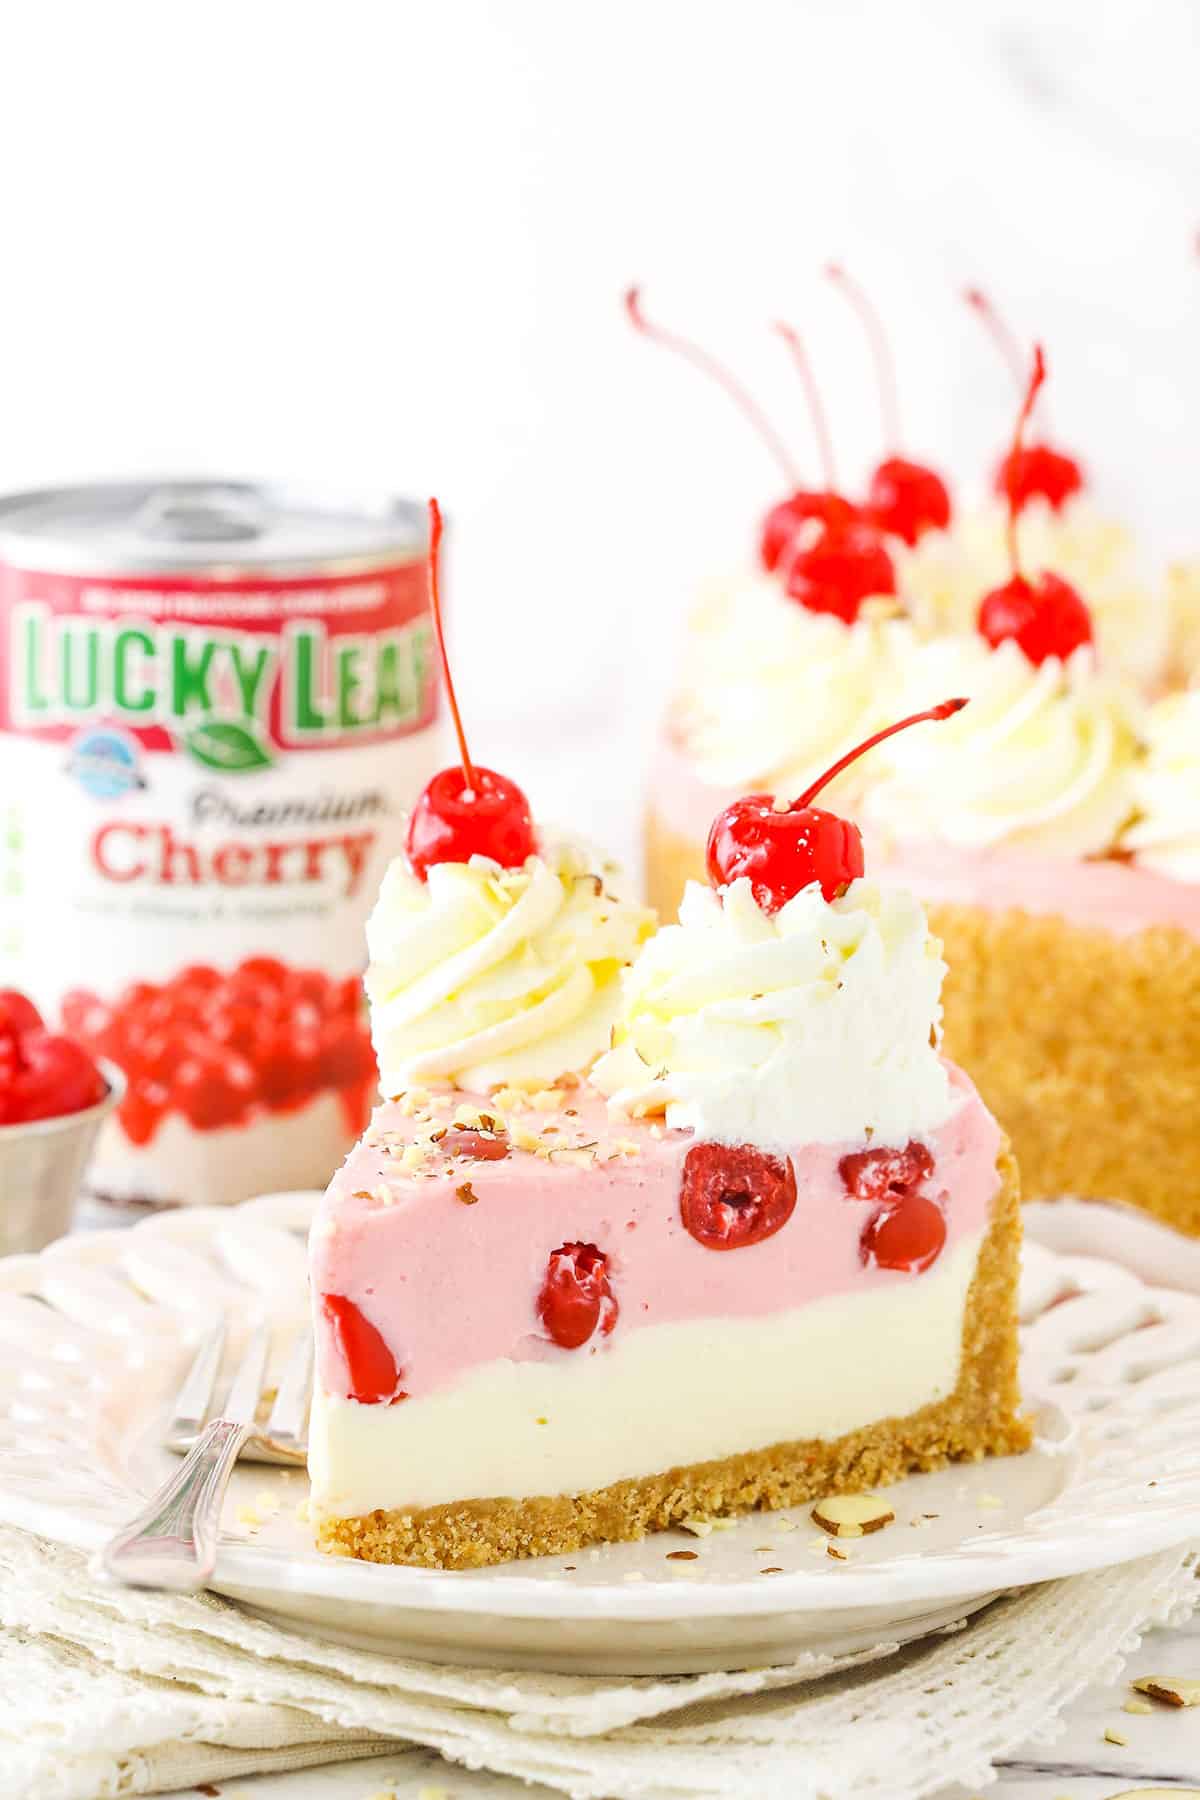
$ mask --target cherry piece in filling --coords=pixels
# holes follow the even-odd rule
[[[905,719],[877,733],[842,757],[791,804],[780,809],[772,795],[748,795],[725,808],[715,819],[707,841],[707,867],[711,883],[718,889],[743,876],[750,879],[755,900],[765,912],[774,913],[810,884],[818,882],[825,900],[832,901],[865,871],[861,833],[854,823],[810,804],[820,790],[842,770],[874,745],[918,722],[948,718],[968,703],[959,697]]]
[[[844,1156],[839,1163],[839,1173],[849,1196],[856,1199],[886,1203],[899,1199],[915,1189],[932,1174],[934,1166],[932,1155],[926,1147],[915,1140],[911,1140],[903,1149],[880,1147]]]
[[[768,570],[775,570],[795,543],[802,526],[810,524],[837,532],[855,523],[860,510],[838,491],[831,438],[827,416],[805,347],[798,333],[786,322],[776,322],[774,329],[788,347],[802,382],[818,451],[824,486],[818,490],[799,489],[769,511],[763,525],[760,541],[761,560]]]
[[[611,1333],[617,1321],[619,1307],[610,1282],[607,1256],[592,1243],[564,1243],[549,1256],[545,1276],[537,1301],[538,1315],[551,1340],[564,1349],[581,1348],[599,1330],[602,1336]]]
[[[1034,499],[1043,499],[1057,513],[1069,499],[1084,489],[1087,480],[1078,459],[1044,441],[1039,443],[1014,445],[998,465],[994,477],[994,490],[1014,511],[1019,512]],[[977,288],[966,289],[965,298],[985,324],[1020,384],[1024,383],[1024,357],[1014,336],[987,295]]]
[[[1031,663],[1038,667],[1051,656],[1065,660],[1077,649],[1094,641],[1091,615],[1083,599],[1069,583],[1053,573],[1045,572],[1031,580],[1020,569],[1018,525],[1020,505],[1009,495],[1008,546],[1012,575],[1007,582],[985,595],[978,610],[978,630],[993,649],[1008,640],[1015,641]],[[1014,454],[1020,450],[1025,428],[1037,395],[1047,376],[1042,346],[1035,346],[1033,366],[1018,417],[1013,446]]]
[[[691,1146],[684,1160],[680,1194],[680,1217],[689,1234],[707,1249],[725,1251],[756,1244],[775,1234],[786,1224],[795,1207],[798,1192],[791,1159],[779,1158],[751,1145],[732,1146],[705,1141]]]
[[[356,1304],[344,1296],[326,1294],[321,1297],[322,1311],[330,1326],[346,1366],[348,1377],[348,1397],[361,1404],[391,1403],[408,1397],[399,1388],[401,1373],[382,1335],[365,1317]]]
[[[910,1193],[893,1206],[884,1207],[875,1213],[864,1228],[860,1241],[860,1254],[864,1264],[890,1270],[916,1273],[925,1270],[936,1260],[944,1246],[947,1232],[945,1217],[936,1202],[921,1193]]]
[[[935,469],[900,455],[894,450],[876,466],[870,481],[865,515],[874,525],[913,546],[930,530],[947,528],[951,518],[951,499],[945,483]],[[885,442],[895,446],[901,441],[899,402],[894,360],[881,318],[865,290],[838,264],[829,264],[825,272],[849,300],[863,323],[876,367]]]
[[[523,791],[505,776],[473,763],[468,750],[447,655],[440,602],[439,566],[442,520],[437,500],[430,499],[429,587],[436,635],[446,694],[459,746],[462,766],[441,771],[433,777],[419,796],[410,817],[406,847],[412,870],[423,880],[432,864],[468,861],[474,854],[491,858],[505,868],[519,868],[537,849],[529,805]]]

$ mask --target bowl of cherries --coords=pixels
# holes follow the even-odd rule
[[[78,1189],[102,1121],[124,1096],[124,1079],[117,1067],[94,1058],[74,1040],[49,1031],[33,1002],[16,989],[0,989],[0,1254],[37,1250],[69,1229]]]

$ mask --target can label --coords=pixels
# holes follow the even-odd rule
[[[376,1079],[359,991],[364,922],[388,859],[400,848],[403,813],[436,766],[436,686],[424,564],[411,562],[347,576],[92,578],[0,566],[0,976],[29,990],[45,1012],[124,1068],[130,1086],[93,1171],[97,1190],[130,1198],[220,1201],[260,1188],[322,1182],[362,1123]]]

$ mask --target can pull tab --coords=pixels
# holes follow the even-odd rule
[[[153,491],[138,510],[134,521],[141,534],[156,541],[222,543],[244,542],[261,536],[267,524],[262,497],[249,488],[216,484],[167,484]]]

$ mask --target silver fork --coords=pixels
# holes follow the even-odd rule
[[[199,1348],[180,1391],[163,1441],[171,1448],[188,1450],[181,1467],[163,1484],[145,1507],[99,1551],[100,1572],[124,1585],[190,1591],[206,1586],[215,1565],[222,1506],[235,1463],[252,1446],[256,1460],[295,1464],[305,1461],[312,1368],[312,1333],[302,1327],[291,1346],[268,1419],[260,1429],[257,1421],[271,1343],[270,1326],[260,1324],[247,1344],[220,1412],[206,1422],[221,1364],[227,1328],[223,1319]]]

